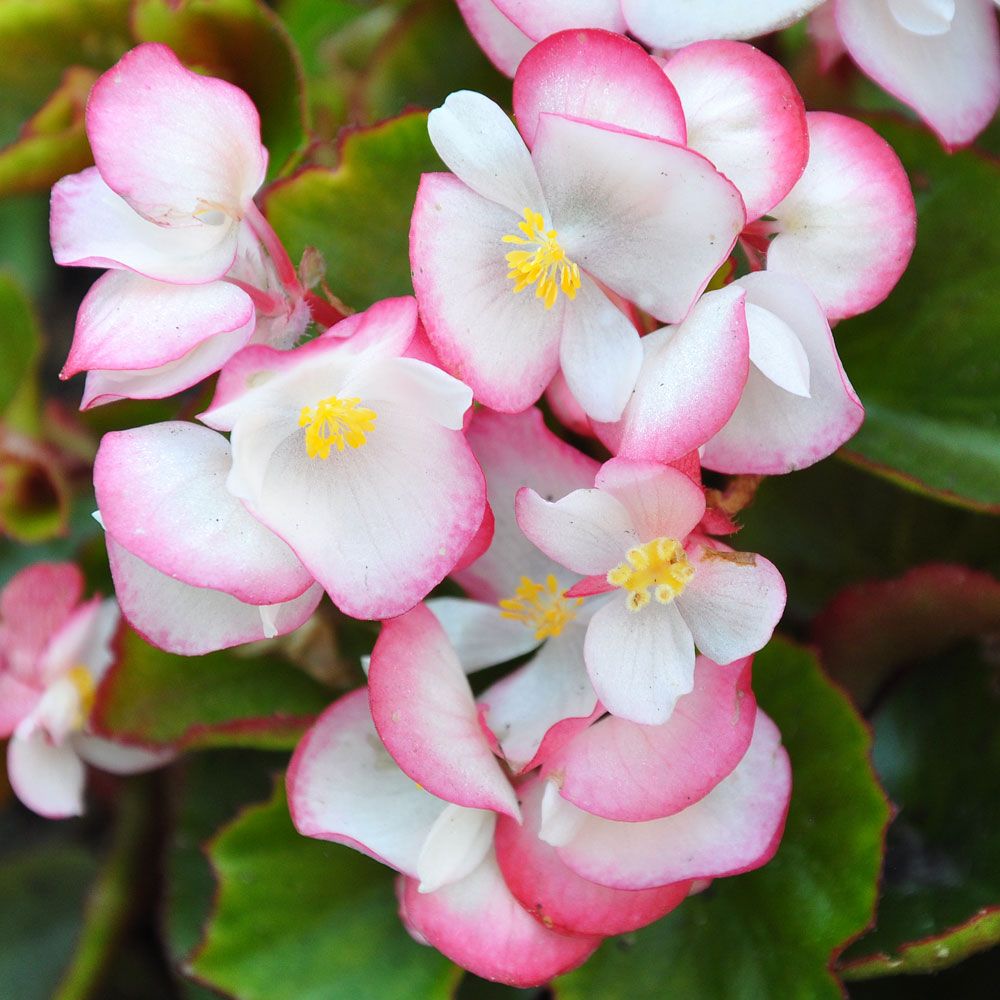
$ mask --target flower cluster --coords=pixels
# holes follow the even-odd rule
[[[87,115],[97,166],[55,187],[52,240],[61,263],[110,266],[82,307],[68,370],[89,370],[85,406],[123,396],[167,395],[219,371],[211,403],[199,417],[106,434],[94,465],[95,490],[119,604],[130,625],[159,647],[190,655],[291,632],[308,620],[325,592],[345,615],[382,622],[364,687],[335,701],[298,745],[286,782],[293,819],[302,834],[349,844],[398,870],[401,917],[414,935],[481,976],[531,986],[582,962],[604,937],[649,924],[714,879],[764,865],[779,845],[792,778],[778,730],[753,699],[750,659],[767,643],[785,607],[785,583],[770,561],[724,543],[737,526],[708,499],[701,472],[780,474],[826,457],[856,431],[864,414],[837,356],[830,324],[880,303],[905,269],[914,241],[913,197],[897,157],[870,128],[837,114],[807,114],[789,76],[767,56],[740,41],[697,41],[661,61],[617,32],[660,5],[587,3],[606,28],[551,33],[518,60],[513,95],[516,122],[481,94],[456,92],[428,117],[429,136],[450,172],[424,174],[412,214],[410,250],[415,296],[383,300],[296,345],[309,320],[304,289],[253,199],[267,165],[254,110],[240,90],[185,70],[163,46],[137,48],[97,81]],[[467,16],[511,17],[543,5],[464,3]],[[560,423],[585,440],[581,451],[547,428],[537,402],[543,395]],[[475,695],[467,674],[508,665]],[[466,597],[428,596],[449,575]]]

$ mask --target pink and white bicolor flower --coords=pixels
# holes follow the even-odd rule
[[[283,353],[264,346],[247,347],[223,368],[212,404],[200,419],[212,428],[231,433],[232,459],[225,487],[263,525],[279,536],[343,611],[358,618],[390,618],[412,608],[455,567],[485,522],[486,492],[482,472],[462,434],[464,416],[473,399],[468,387],[429,363],[407,356],[419,331],[416,304],[411,297],[383,301],[343,321],[304,346]]]
[[[481,403],[504,412],[518,412],[535,402],[560,367],[576,399],[593,419],[617,420],[634,384],[643,355],[635,327],[604,292],[604,287],[667,322],[683,318],[731,249],[746,218],[739,193],[704,157],[684,147],[683,117],[672,85],[652,62],[643,86],[641,118],[658,120],[657,134],[640,134],[631,120],[620,126],[598,123],[593,113],[556,113],[538,105],[530,115],[518,110],[518,131],[500,108],[479,93],[456,92],[428,119],[432,142],[453,173],[423,175],[411,224],[410,249],[414,285],[428,333],[445,367],[468,382]],[[532,103],[528,84],[521,105]]]
[[[115,601],[95,598],[82,603],[83,577],[73,564],[39,563],[19,572],[0,593],[0,738],[10,737],[7,753],[8,776],[15,794],[29,808],[47,818],[63,818],[82,814],[86,763],[120,775],[147,770],[166,762],[173,754],[127,746],[90,734],[87,721],[98,684],[113,661],[112,642],[120,619]]]
[[[252,198],[266,176],[267,152],[261,144],[259,116],[250,98],[234,85],[187,70],[167,46],[146,43],[129,52],[96,82],[88,102],[85,123],[97,166],[59,180],[52,192],[51,237],[54,257],[59,264],[111,268],[95,284],[82,304],[63,378],[87,370],[84,408],[124,397],[156,398],[180,391],[219,369],[224,361],[251,340],[260,317],[259,336],[288,347],[300,336],[310,316],[293,265]]]
[[[600,701],[612,714],[641,723],[656,725],[668,720],[678,699],[694,688],[695,647],[717,663],[726,664],[755,652],[767,642],[785,607],[785,587],[778,570],[767,560],[755,554],[738,553],[695,531],[705,512],[704,491],[678,469],[654,463],[615,459],[602,466],[593,489],[578,490],[553,503],[527,488],[517,493],[517,520],[523,531],[541,550],[566,567],[590,578],[567,592],[568,597],[623,590],[594,614],[589,624],[584,649],[588,671]]]

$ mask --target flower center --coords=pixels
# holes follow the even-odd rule
[[[543,300],[546,309],[551,309],[557,300],[560,289],[572,301],[581,284],[579,265],[569,260],[557,240],[558,233],[553,228],[545,232],[543,216],[526,207],[524,211],[524,221],[519,222],[518,228],[523,235],[511,234],[503,236],[502,242],[532,248],[510,251],[504,257],[511,269],[507,277],[515,282],[513,290],[517,294],[532,285],[536,285],[535,297]]]
[[[82,666],[74,666],[63,676],[74,688],[78,697],[78,702],[74,724],[74,728],[81,728],[88,718],[93,707],[96,693],[96,686],[93,676],[88,669]]]
[[[299,426],[306,428],[304,437],[306,450],[310,458],[318,457],[324,460],[328,458],[332,447],[336,447],[337,451],[343,451],[345,447],[360,448],[367,442],[366,433],[373,431],[377,415],[374,411],[360,406],[360,398],[341,399],[333,396],[320,401],[315,408],[303,406],[299,420]]]
[[[501,617],[521,622],[535,631],[535,638],[540,641],[547,638],[559,636],[567,624],[576,618],[575,608],[582,604],[582,599],[571,600],[564,597],[556,577],[549,573],[544,583],[538,583],[523,575],[513,597],[499,601]]]
[[[627,605],[630,611],[637,611],[649,604],[652,595],[660,604],[668,604],[681,594],[695,572],[680,542],[670,537],[661,537],[631,548],[626,555],[627,560],[607,573],[607,581],[614,586],[624,589],[627,593]]]

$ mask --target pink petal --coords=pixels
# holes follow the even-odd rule
[[[288,800],[293,822],[302,835],[346,844],[406,874],[416,875],[418,859],[425,840],[447,804],[421,788],[395,765],[380,741],[369,711],[368,692],[364,687],[340,698],[319,717],[297,746],[286,777]]]
[[[665,3],[661,0],[621,0],[624,15],[630,31],[649,45],[661,48],[676,49],[697,41],[720,38],[737,39],[751,38],[783,28],[820,6],[823,0],[714,0],[710,3],[700,2]]]
[[[791,276],[768,271],[745,276],[737,283],[747,291],[747,302],[769,311],[791,326],[808,356],[810,396],[804,397],[785,392],[752,366],[741,400],[727,424],[705,445],[702,459],[706,467],[728,473],[780,474],[808,466],[831,454],[857,432],[865,412],[840,362],[829,325],[821,307],[807,287]]]
[[[403,616],[384,623],[371,657],[369,680],[372,716],[382,741],[399,766],[422,787],[451,803],[519,816],[516,797],[481,731],[476,706],[467,679],[441,625],[428,608],[421,604]]]
[[[557,372],[545,393],[545,400],[558,422],[569,431],[582,437],[589,438],[593,437],[590,419],[570,391],[565,375],[560,371]]]
[[[750,686],[750,659],[745,659],[722,667],[704,657],[697,658],[693,690],[679,699],[668,721],[658,726],[641,725],[610,715],[580,733],[545,761],[545,775],[558,784],[562,796],[583,810],[605,818],[631,822],[650,820],[678,813],[703,797],[734,769],[749,747],[757,708]]]
[[[541,583],[552,572],[561,581],[569,576],[561,567],[539,551],[523,534],[515,519],[515,496],[522,486],[531,486],[546,497],[562,496],[576,489],[592,487],[599,464],[546,429],[541,412],[534,407],[514,416],[481,408],[476,411],[466,437],[486,476],[489,499],[495,518],[494,537],[490,549],[472,566],[453,576],[473,596],[490,604],[512,596],[523,575]]]
[[[470,32],[490,60],[500,71],[508,76],[513,76],[522,57],[533,46],[533,41],[500,12],[493,0],[455,0]]]
[[[23,718],[29,714],[38,702],[42,694],[41,689],[19,680],[3,666],[0,666],[0,740],[8,738]]]
[[[608,888],[582,878],[562,863],[556,850],[538,838],[544,780],[536,777],[518,788],[525,820],[521,826],[504,816],[498,823],[496,834],[496,857],[508,888],[528,911],[547,928],[568,933],[606,935],[626,933],[640,928],[670,912],[687,897],[691,884],[687,882],[639,891],[626,891]]]
[[[634,462],[616,457],[605,463],[598,474],[595,486],[613,496],[626,508],[639,539],[646,541],[666,536],[682,541],[697,526],[705,512],[705,495],[703,489],[678,469],[653,462]]]
[[[620,33],[625,32],[625,22],[621,12],[620,0],[547,0],[542,5],[535,0],[495,0],[496,7],[523,31],[532,38],[540,41],[557,32],[572,28],[601,28]]]
[[[99,682],[117,657],[114,647],[121,619],[119,608],[114,599],[103,600],[96,596],[75,608],[67,620],[52,636],[39,660],[39,678],[44,686],[52,684],[74,667],[84,667],[95,682]]]
[[[41,729],[35,729],[29,735],[21,736],[15,733],[8,744],[7,753],[8,775],[12,789],[23,804],[36,813],[50,819],[58,819],[81,815],[84,811],[83,794],[86,769],[68,742],[53,746]]]
[[[831,320],[855,315],[873,308],[889,294],[908,264],[915,242],[915,209],[907,175],[891,147],[868,126],[844,116],[826,112],[811,112],[807,115],[810,137],[810,157],[806,170],[790,194],[770,212],[779,222],[779,232],[768,247],[767,270],[792,274],[807,283]]]
[[[162,573],[196,587],[221,591],[249,604],[277,604],[299,597],[313,584],[313,578],[285,543],[251,516],[243,505],[224,488],[232,462],[229,444],[220,434],[198,425],[175,421],[107,434],[102,440],[94,466],[95,490],[105,529],[120,545]]]
[[[966,0],[956,3],[950,27],[939,33],[918,33],[903,26],[886,4],[874,4],[861,0],[837,0],[834,7],[837,26],[849,53],[862,70],[924,118],[946,146],[952,148],[970,143],[989,123],[1000,100],[1000,48],[994,3],[989,0]]]
[[[117,597],[123,613],[135,630],[151,643],[163,649],[182,655],[194,656],[233,646],[289,633],[304,623],[312,614],[322,597],[322,588],[315,584],[298,597],[284,603],[267,605],[248,604],[222,591],[189,585],[160,572],[131,553],[107,534],[108,555]]]
[[[477,195],[456,178],[445,174],[424,174],[420,182],[410,229],[410,260],[415,291],[427,332],[446,369],[470,385],[479,402],[505,412],[521,412],[539,398],[558,367],[558,351],[566,299],[562,295],[550,311],[527,290],[515,295],[513,282],[508,278],[503,235],[516,232],[519,219],[514,213]]]
[[[260,123],[256,108],[246,93],[225,81],[201,75],[184,68],[170,49],[160,44],[143,44],[129,52],[96,82],[87,104],[87,130],[98,169],[111,188],[149,218],[169,224],[179,215],[191,215],[209,208],[231,214],[240,213],[264,180],[268,157],[260,142]]]
[[[790,76],[778,63],[749,44],[725,41],[708,41],[689,46],[671,57],[665,72],[677,90],[687,123],[687,144],[708,158],[739,190],[745,203],[748,222],[765,214],[789,192],[806,167],[809,145],[804,103]]]
[[[507,887],[492,851],[481,865],[464,879],[430,894],[420,894],[415,879],[404,879],[399,887],[401,915],[409,930],[465,969],[480,977],[522,988],[537,986],[581,964],[596,948],[600,941],[598,937],[564,935],[546,929],[521,906]]]
[[[595,424],[596,433],[618,456],[638,460],[668,461],[679,458],[701,445],[725,425],[739,401],[749,370],[749,343],[742,289],[732,286],[703,295],[681,325],[644,337],[645,357],[633,395],[618,422],[612,425]]]
[[[791,790],[791,768],[776,725],[762,712],[758,711],[749,749],[736,768],[707,795],[683,811],[667,817],[640,823],[624,823],[585,815],[572,841],[558,849],[559,856],[576,874],[614,888],[638,890],[691,879],[720,877],[749,871],[768,862],[777,849],[784,826]]]
[[[514,79],[513,106],[518,127],[528,146],[533,146],[540,112],[550,112],[574,118],[600,122],[682,143],[686,139],[685,119],[677,93],[658,66],[640,46],[619,34],[598,30],[572,30],[554,34],[548,31],[536,37],[545,38],[521,62]],[[548,10],[550,5],[532,4],[537,11]]]
[[[736,189],[699,154],[669,142],[611,127],[545,113],[541,114],[532,155],[562,246],[569,258],[608,287],[663,321],[678,322],[685,316],[731,250],[745,222],[743,203]]]

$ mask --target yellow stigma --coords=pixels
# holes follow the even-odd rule
[[[310,458],[318,457],[324,460],[328,458],[332,447],[336,447],[337,451],[343,451],[345,447],[360,448],[367,442],[366,434],[373,431],[377,415],[373,410],[360,407],[360,398],[341,399],[334,396],[320,401],[314,409],[308,406],[303,407],[299,419],[299,427],[305,427],[305,447]]]
[[[519,621],[535,630],[535,638],[540,641],[547,638],[558,636],[576,616],[575,609],[582,603],[582,599],[568,599],[564,597],[555,575],[549,574],[544,584],[538,583],[523,575],[513,597],[499,601],[502,618]]]
[[[82,727],[89,717],[95,701],[96,687],[93,676],[88,669],[82,666],[73,666],[64,676],[73,686],[76,690],[79,698],[79,702],[77,711],[76,726]]]
[[[581,283],[579,266],[569,260],[557,240],[558,233],[553,229],[544,232],[544,217],[526,207],[523,214],[525,219],[517,225],[523,235],[511,234],[503,236],[503,242],[533,248],[508,252],[504,257],[511,269],[507,277],[515,282],[513,293],[519,293],[531,285],[537,285],[535,296],[543,300],[546,309],[551,309],[557,299],[560,290],[572,301],[575,297]]]
[[[695,571],[679,541],[668,537],[661,537],[632,548],[626,553],[626,561],[608,572],[606,581],[627,591],[627,607],[632,611],[638,611],[650,602],[650,589],[657,602],[667,605],[682,593]]]

